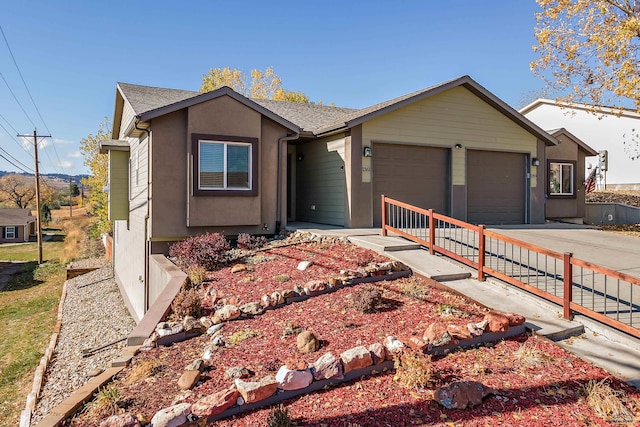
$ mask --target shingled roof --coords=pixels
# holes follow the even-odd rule
[[[457,86],[463,86],[520,126],[544,141],[548,145],[555,145],[557,140],[483,87],[468,76],[463,76],[458,78],[364,108],[356,109],[281,101],[247,98],[228,87],[224,87],[208,93],[136,85],[118,82],[118,87],[123,96],[130,104],[138,117],[143,121],[223,95],[231,96],[286,126],[317,135],[320,135],[335,131],[345,130],[386,113],[432,96]]]
[[[0,208],[0,226],[13,226],[26,225],[36,220],[29,209],[11,208]]]

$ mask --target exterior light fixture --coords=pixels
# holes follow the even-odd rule
[[[540,162],[538,158],[532,158],[532,166],[539,166],[540,164]]]
[[[368,146],[365,146],[363,149],[363,156],[366,157],[372,157],[372,148]]]
[[[297,156],[297,160],[299,161],[303,161],[304,157],[304,155],[300,154],[298,155]]]
[[[461,149],[462,147],[463,146],[459,143],[455,144],[455,149]]]

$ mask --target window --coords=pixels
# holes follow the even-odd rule
[[[548,170],[549,178],[549,196],[574,196],[574,163],[560,162],[556,162],[550,161]]]
[[[15,239],[16,237],[16,230],[15,226],[6,226],[5,229],[5,238],[8,239]]]
[[[205,135],[193,135],[194,180],[194,196],[233,195],[257,195],[257,139],[240,137]]]

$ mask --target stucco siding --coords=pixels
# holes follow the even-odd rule
[[[297,203],[296,220],[336,225],[345,225],[345,204],[346,186],[345,169],[346,141],[343,135],[339,135],[297,145],[296,150],[296,184],[297,192],[296,199]]]
[[[464,149],[453,150],[452,159],[452,185],[465,185],[465,158],[463,150],[467,148],[528,153],[537,158],[537,138],[463,87],[457,87],[449,90],[367,122],[363,123],[363,145],[367,146],[374,142],[384,142],[452,147],[460,143]],[[533,188],[537,183],[532,179],[531,184]],[[368,179],[364,170],[363,180]]]
[[[139,221],[139,215],[132,215],[130,221],[114,221],[114,274],[126,304],[134,320],[138,323],[145,313],[145,244],[144,221]]]

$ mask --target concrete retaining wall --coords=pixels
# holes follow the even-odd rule
[[[614,203],[586,203],[585,218],[585,223],[590,224],[605,225],[640,224],[640,208]]]

